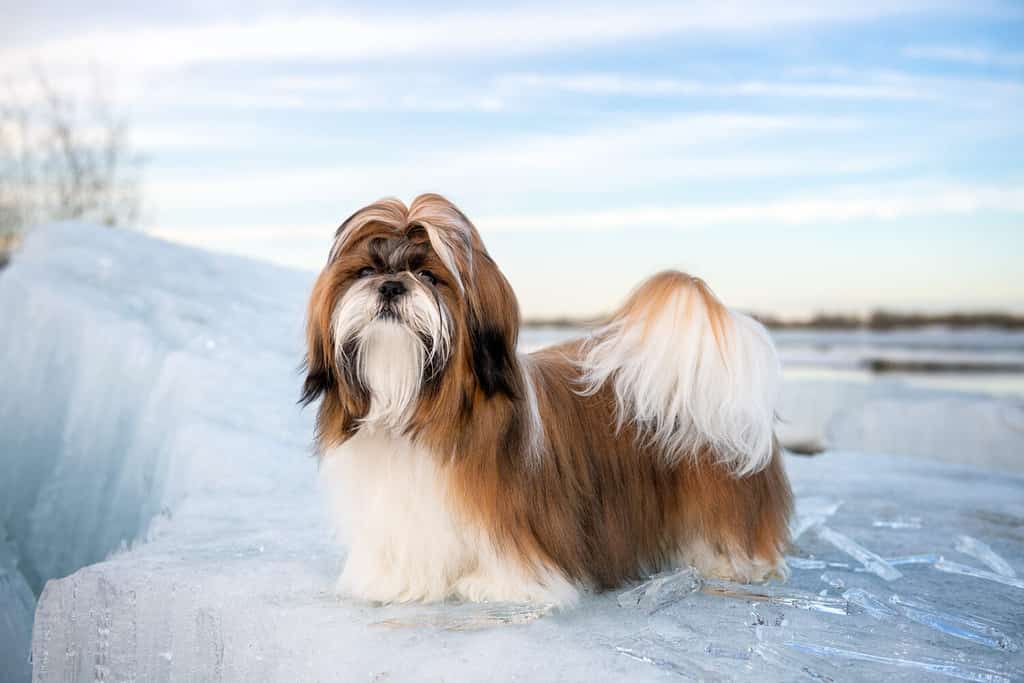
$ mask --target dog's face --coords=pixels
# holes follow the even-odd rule
[[[428,404],[458,401],[470,407],[480,392],[485,399],[500,393],[515,397],[518,385],[514,352],[518,328],[518,307],[510,286],[487,254],[476,230],[456,207],[434,194],[418,197],[408,209],[398,200],[383,200],[358,211],[339,228],[329,259],[314,287],[309,306],[307,370],[303,399],[307,403],[322,395],[320,437],[335,443],[365,424],[403,430],[427,419]]]

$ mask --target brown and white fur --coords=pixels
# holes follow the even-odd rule
[[[340,226],[328,262],[313,288],[308,313],[305,403],[320,399],[317,439],[325,479],[348,556],[337,587],[340,594],[379,602],[437,601],[452,597],[475,601],[519,601],[572,605],[580,588],[607,589],[658,570],[688,564],[709,575],[751,582],[786,573],[783,556],[792,497],[772,429],[780,368],[770,339],[759,323],[722,305],[701,280],[679,272],[661,272],[640,285],[613,316],[589,336],[529,354],[516,352],[520,311],[511,287],[486,250],[475,227],[454,205],[438,195],[421,195],[407,207],[396,199],[384,199],[358,211]]]

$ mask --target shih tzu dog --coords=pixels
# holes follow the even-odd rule
[[[440,195],[418,196],[410,206],[388,198],[359,210],[342,224],[309,301],[304,403],[320,399],[316,434],[324,476],[348,553],[337,587],[341,594],[379,602],[461,600],[574,604],[581,588],[608,589],[667,567],[693,565],[702,573],[746,582],[786,573],[783,556],[792,497],[772,428],[780,370],[772,343],[761,324],[722,305],[701,280],[679,272],[663,272],[642,283],[606,323],[583,338],[528,354],[518,353],[519,312],[516,297],[467,216]]]

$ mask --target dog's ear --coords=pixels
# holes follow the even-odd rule
[[[472,347],[472,366],[480,388],[487,397],[502,394],[514,399],[522,396],[522,380],[516,353],[516,347],[520,325],[518,304],[511,287],[492,259],[484,252],[478,252],[474,271],[473,286],[468,293],[468,315],[467,326]]]
[[[425,194],[415,198],[410,207],[408,223],[411,228],[423,229],[434,251],[456,283],[458,291],[465,296],[465,314],[466,341],[471,347],[467,355],[478,386],[487,397],[503,394],[514,399],[523,396],[522,377],[516,355],[516,346],[519,329],[519,313],[517,301],[510,285],[488,254],[476,229],[465,215],[456,206],[440,195]]]
[[[330,296],[331,282],[326,269],[318,278],[312,290],[307,310],[306,331],[307,348],[303,366],[305,377],[300,401],[301,405],[308,405],[319,398],[336,383],[330,327],[331,305]]]
[[[316,430],[318,447],[321,452],[328,446],[342,443],[352,435],[358,424],[359,418],[365,415],[368,408],[369,397],[354,375],[352,363],[339,366],[332,334],[331,321],[338,290],[335,273],[328,268],[321,274],[313,288],[308,308],[306,332],[307,350],[303,366],[305,375],[300,403],[307,405],[322,398],[318,409]]]
[[[472,359],[474,372],[481,389],[488,398],[499,392],[513,398],[517,397],[514,350],[510,348],[503,332],[485,322],[473,321],[470,326],[470,331],[473,355]]]
[[[322,361],[321,354],[311,348],[303,362],[302,367],[305,377],[299,402],[302,406],[307,406],[322,396],[335,382],[332,369]]]

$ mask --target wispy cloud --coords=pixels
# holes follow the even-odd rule
[[[782,116],[723,113],[635,119],[569,134],[520,135],[508,141],[455,148],[441,144],[408,152],[401,163],[382,164],[370,158],[344,166],[281,168],[268,172],[207,176],[191,172],[187,178],[157,177],[149,187],[156,206],[188,208],[283,205],[334,198],[343,190],[345,197],[371,200],[381,193],[413,194],[431,188],[456,188],[463,195],[496,191],[514,195],[558,188],[563,191],[590,190],[600,186],[637,187],[656,181],[719,178],[747,178],[766,175],[839,175],[889,168],[907,161],[895,155],[852,155],[837,158],[827,150],[796,153],[788,149],[757,154],[726,151],[725,145],[766,138],[773,140],[786,134],[857,132],[862,122],[843,116]]]
[[[786,97],[830,99],[927,100],[936,99],[936,93],[912,82],[878,82],[776,81],[754,80],[729,82],[687,79],[659,78],[614,74],[597,73],[589,74],[547,75],[543,74],[518,74],[501,79],[498,84],[501,90],[517,92],[527,89],[547,90],[588,95],[661,97],[666,96]]]
[[[1001,103],[1010,98],[1024,98],[1024,84],[1014,79],[993,80],[989,78],[935,77],[890,70],[870,71],[818,66],[796,70],[787,78],[770,80],[684,79],[609,73],[583,73],[553,74],[531,73],[505,76],[497,80],[495,90],[506,99],[534,91],[566,94],[624,97],[715,97],[738,98],[786,98],[828,100],[893,101],[948,101],[975,108],[981,103],[992,105]]]
[[[975,47],[960,45],[921,45],[906,48],[903,52],[906,56],[914,59],[967,64],[981,66],[1018,67],[1024,66],[1024,52],[1018,51],[1006,51],[996,50],[984,47]]]
[[[410,112],[433,113],[458,112],[497,112],[505,108],[505,102],[497,93],[469,93],[466,83],[443,83],[429,87],[365,78],[357,85],[333,85],[329,79],[322,87],[310,84],[300,88],[275,86],[272,79],[260,82],[208,83],[187,82],[166,84],[159,90],[145,94],[145,106],[149,111],[173,106],[177,110],[195,112],[212,109],[235,111],[250,111],[255,110],[345,113],[360,112]]]
[[[235,78],[229,83],[192,78],[185,80],[164,79],[159,87],[145,92],[146,108],[157,111],[169,108],[194,112],[206,109],[323,112],[347,113],[354,112],[495,113],[533,111],[557,102],[558,106],[587,111],[590,97],[611,97],[622,100],[663,99],[700,102],[712,97],[742,101],[771,99],[870,102],[947,102],[962,108],[996,107],[1013,98],[1024,99],[1024,84],[1010,79],[929,77],[891,71],[867,73],[832,73],[810,77],[749,80],[724,80],[720,78],[678,78],[602,72],[501,74],[478,81],[468,77],[427,77],[420,73],[377,75],[332,74],[325,76],[274,77],[252,81]],[[135,95],[138,100],[143,89],[135,87]]]
[[[689,230],[734,225],[758,225],[766,228],[814,225],[826,226],[856,221],[892,221],[910,217],[962,215],[986,211],[1024,213],[1024,185],[986,185],[932,181],[919,181],[890,186],[862,186],[838,188],[819,195],[807,195],[757,202],[686,203],[661,206],[646,205],[604,210],[567,213],[494,214],[471,217],[482,232],[595,231],[649,229]],[[199,246],[222,247],[241,241],[313,239],[327,242],[333,234],[334,225],[262,225],[193,227],[185,231],[166,227],[151,229],[150,234]]]
[[[440,11],[392,17],[329,13],[239,19],[235,22],[154,28],[141,27],[132,31],[92,31],[54,41],[10,46],[0,53],[7,63],[22,64],[42,59],[51,63],[80,64],[83,59],[119,65],[125,70],[182,66],[214,62],[259,62],[297,60],[315,62],[413,60],[447,61],[473,56],[518,55],[670,35],[685,32],[747,34],[819,24],[862,21],[917,12],[950,11],[950,2],[927,0],[795,3],[791,2],[716,2],[704,0],[685,4],[665,3],[626,13],[610,6],[549,4],[498,10]]]
[[[989,210],[1024,213],[1024,186],[992,186],[931,182],[917,182],[895,187],[881,185],[840,189],[821,194],[752,203],[686,204],[667,206],[644,206],[628,209],[549,215],[545,214],[497,216],[482,219],[480,224],[491,230],[605,230],[635,228],[665,228],[682,229],[743,224],[760,224],[768,226],[793,226],[841,223],[857,220],[894,220],[912,216],[966,214]]]

